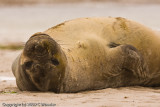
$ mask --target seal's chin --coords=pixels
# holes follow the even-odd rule
[[[36,87],[41,91],[49,91],[49,89],[50,79],[46,79],[46,80],[39,81],[39,83],[35,82]]]

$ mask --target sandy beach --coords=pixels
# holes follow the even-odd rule
[[[61,4],[45,4],[21,6],[0,6],[0,45],[4,45],[12,43],[19,43],[24,44],[32,34],[43,31],[62,22],[76,18],[83,17],[106,17],[110,16],[115,17],[124,17],[136,21],[149,27],[155,30],[160,31],[160,17],[159,13],[160,9],[160,4],[140,4],[118,3],[107,3],[97,2],[92,3],[87,2],[83,3],[77,3],[69,4],[71,3]],[[60,94],[56,94],[52,92],[31,92],[21,91],[17,88],[15,79],[12,73],[11,68],[12,63],[15,58],[19,55],[22,50],[18,50],[0,49],[0,107],[47,107],[160,107],[160,88],[136,87],[132,87],[110,88],[101,90],[87,91],[76,93],[72,93],[68,94],[64,93]]]

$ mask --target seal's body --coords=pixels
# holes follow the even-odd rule
[[[42,91],[65,92],[77,92],[85,90],[91,90],[116,87],[129,86],[139,85],[140,86],[160,86],[160,52],[159,48],[160,44],[160,40],[157,33],[154,32],[148,28],[135,22],[127,20],[123,18],[117,17],[119,18],[83,18],[70,21],[61,24],[49,29],[42,33],[36,33],[28,40],[22,53],[14,62],[12,68],[17,81],[17,85],[20,90],[38,90]]]

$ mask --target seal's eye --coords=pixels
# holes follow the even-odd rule
[[[32,66],[33,62],[31,61],[27,61],[29,62],[25,62],[25,64],[24,64],[26,68],[27,69],[28,69]]]
[[[59,61],[56,59],[51,59],[52,64],[57,65],[59,65]]]

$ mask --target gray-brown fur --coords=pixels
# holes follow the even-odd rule
[[[87,90],[91,90],[127,86],[133,86],[137,85],[142,86],[160,86],[160,50],[159,52],[160,40],[158,35],[148,28],[135,22],[127,20],[123,18],[117,17],[119,18],[83,18],[70,21],[64,23],[57,26],[51,28],[42,33],[38,33],[32,36],[28,41],[22,53],[15,61],[12,66],[13,72],[16,78],[17,84],[20,90],[37,91],[51,91],[59,93],[64,92],[77,92]]]

